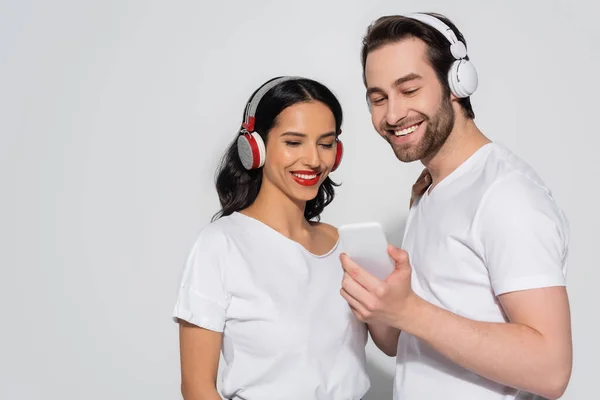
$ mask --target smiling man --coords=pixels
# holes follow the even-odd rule
[[[384,281],[378,280],[346,256],[341,257],[345,272],[341,292],[359,319],[367,322],[374,342],[384,353],[397,356],[394,399],[529,399],[539,396],[558,398],[563,394],[570,378],[572,363],[570,312],[565,280],[569,235],[568,222],[546,186],[531,167],[505,147],[489,140],[476,125],[470,99],[478,84],[476,69],[468,59],[464,37],[447,18],[437,14],[415,14],[410,16],[382,17],[371,25],[363,41],[362,60],[367,97],[374,127],[391,146],[398,159],[404,162],[421,161],[431,176],[431,186],[410,208],[402,250],[390,247],[390,254],[396,263],[396,269]]]

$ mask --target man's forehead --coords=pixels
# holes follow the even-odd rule
[[[427,45],[422,40],[412,37],[398,41],[385,44],[369,52],[366,59],[366,67],[382,62],[384,63],[395,62],[404,62],[408,63],[413,62],[427,62]]]
[[[409,74],[415,74],[421,76],[429,75],[427,70],[432,69],[427,58],[427,47],[425,43],[419,39],[415,38],[410,38],[400,41],[386,44],[370,52],[366,58],[365,69],[365,77],[367,82],[367,86],[374,84],[380,85],[383,79],[389,86],[398,79]]]

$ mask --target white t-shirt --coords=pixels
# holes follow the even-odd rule
[[[495,143],[489,143],[484,146],[415,203],[410,211],[402,247],[407,251],[413,268],[412,287],[415,292],[430,303],[472,320],[492,322],[507,322],[496,296],[507,292],[553,286],[564,286],[566,281],[566,264],[568,241],[568,223],[549,191],[533,169],[503,146]],[[453,363],[412,335],[402,332],[399,339],[395,383],[394,400],[451,399],[503,400],[510,399],[531,399],[531,395],[486,379]]]
[[[347,303],[340,294],[343,271],[339,257],[341,251],[339,243],[325,255],[314,255],[298,243],[289,239],[260,221],[237,212],[229,216],[223,217],[204,228],[198,236],[185,267],[174,312],[174,319],[180,318],[201,327],[223,333],[222,353],[226,364],[222,374],[222,394],[226,399],[268,400],[359,400],[371,386],[366,370],[365,348],[367,337],[366,326],[354,317]]]

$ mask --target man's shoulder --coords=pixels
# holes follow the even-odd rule
[[[535,210],[542,210],[556,214],[562,214],[557,204],[550,189],[531,166],[521,158],[507,148],[501,145],[496,145],[485,166],[486,186],[485,192],[482,196],[480,204],[480,210],[506,216],[508,213],[529,212]]]
[[[516,196],[551,196],[551,191],[529,163],[502,144],[492,143],[492,148],[485,161],[479,174],[483,191],[484,198],[493,193],[497,195]]]
[[[507,147],[498,143],[493,143],[492,150],[486,161],[485,166],[486,172],[493,182],[508,179],[524,179],[531,184],[535,186],[546,186],[537,173],[530,164]]]
[[[549,249],[554,242],[560,251],[559,253],[562,258],[569,240],[569,223],[565,214],[555,200],[550,190],[531,168],[519,158],[509,151],[501,149],[499,155],[495,155],[496,159],[490,160],[488,186],[479,201],[472,225],[473,229],[484,243],[492,248],[496,248],[502,244],[510,243],[511,248],[525,248],[516,242],[529,245],[545,243]]]
[[[492,142],[476,163],[470,168],[469,173],[464,175],[457,184],[457,192],[465,200],[464,204],[477,208],[484,204],[491,195],[498,196],[504,196],[508,198],[512,196],[529,196],[542,194],[547,195],[551,193],[533,168],[525,161],[503,145]]]

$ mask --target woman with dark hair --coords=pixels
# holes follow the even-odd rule
[[[225,363],[222,375],[222,392],[226,399],[264,400],[287,399],[359,400],[370,386],[365,367],[366,326],[356,319],[340,293],[342,273],[337,229],[319,221],[321,212],[334,198],[334,183],[328,176],[341,162],[342,146],[338,137],[341,132],[342,110],[338,100],[328,88],[313,80],[297,77],[281,77],[267,82],[252,95],[247,105],[241,130],[225,154],[216,179],[216,186],[222,208],[199,234],[186,263],[173,317],[180,323],[180,345],[182,376],[182,392],[185,399],[221,399],[215,386],[221,349]]]

